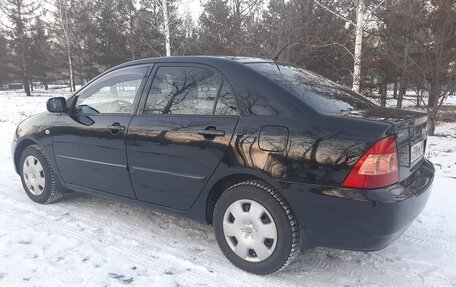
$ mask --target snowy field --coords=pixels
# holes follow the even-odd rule
[[[251,275],[235,268],[226,260],[216,244],[212,228],[187,219],[174,217],[138,207],[78,193],[68,195],[59,203],[48,205],[41,205],[31,202],[24,192],[18,175],[13,171],[10,153],[10,143],[16,125],[27,116],[44,110],[47,97],[66,93],[54,90],[50,92],[39,91],[29,98],[14,92],[0,92],[0,286],[120,286],[124,285],[141,286],[326,286],[456,286],[456,123],[440,123],[436,131],[439,136],[429,137],[427,155],[435,165],[437,170],[433,192],[426,208],[403,236],[386,249],[372,253],[356,252],[319,248],[307,251],[286,271],[264,277]],[[448,102],[456,102],[453,97]]]

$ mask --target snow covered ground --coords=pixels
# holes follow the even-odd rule
[[[456,123],[444,123],[437,127],[437,136],[429,138],[427,155],[436,166],[437,172],[433,192],[427,207],[402,237],[384,250],[368,253],[319,248],[307,251],[287,271],[264,277],[251,275],[235,268],[224,258],[216,243],[212,228],[187,219],[163,214],[132,205],[120,203],[83,194],[70,194],[57,204],[39,205],[29,200],[22,188],[19,177],[14,173],[10,155],[10,141],[17,123],[24,118],[45,109],[45,102],[48,96],[64,94],[60,90],[46,93],[36,92],[38,96],[27,98],[20,93],[0,91],[0,286],[58,286],[67,285],[90,286],[117,286],[121,285],[144,286],[349,286],[357,285],[382,286],[456,286]]]

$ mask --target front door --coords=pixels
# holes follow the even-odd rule
[[[203,66],[173,65],[161,65],[154,69],[155,75],[149,91],[142,113],[134,117],[129,128],[127,142],[127,152],[131,178],[136,195],[139,200],[181,210],[189,209],[222,159],[231,139],[238,120],[234,95],[228,82],[216,71]]]
[[[72,112],[61,115],[52,130],[54,153],[58,168],[64,182],[68,184],[97,190],[130,198],[135,198],[134,192],[130,182],[126,156],[126,139],[127,129],[137,106],[138,99],[145,83],[150,67],[145,65],[117,69],[102,76],[86,87],[77,94],[75,106]]]

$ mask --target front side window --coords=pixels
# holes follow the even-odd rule
[[[197,67],[160,67],[157,71],[148,95],[144,113],[147,114],[172,114],[176,115],[180,114],[189,115],[212,115],[216,98],[222,83],[222,79],[220,75],[208,69]]]
[[[78,112],[88,114],[129,114],[132,110],[134,100],[137,95],[142,82],[145,80],[149,67],[147,66],[138,66],[132,67],[122,68],[109,73],[101,77],[85,88],[78,94],[75,110]]]

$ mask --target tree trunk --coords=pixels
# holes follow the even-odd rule
[[[437,105],[437,101],[439,97],[439,93],[438,89],[435,84],[431,83],[431,86],[429,92],[428,106],[429,108],[438,106]]]
[[[29,82],[27,79],[27,75],[26,62],[24,53],[21,54],[22,68],[23,86],[25,92],[27,97],[31,96],[30,88],[29,83]]]
[[[75,91],[74,74],[74,69],[72,59],[71,42],[71,34],[69,17],[67,8],[69,9],[62,0],[57,1],[59,12],[58,10],[59,15],[59,19],[63,33],[64,33],[66,48],[67,58],[69,69],[70,90],[71,92]],[[70,3],[69,6],[71,7],[74,3]]]
[[[402,85],[401,84],[401,88],[400,86],[398,97],[397,100],[397,104],[396,108],[398,109],[402,109],[402,106],[403,98],[406,93],[406,87]]]
[[[166,56],[171,56],[170,37],[170,33],[169,18],[167,0],[163,0],[161,1],[162,5],[162,8],[164,25],[165,43],[166,52]]]
[[[30,86],[29,85],[29,81],[25,79],[22,81],[24,90],[26,94],[26,96],[29,96],[27,97],[31,96]]]
[[[429,92],[428,109],[428,135],[434,135],[436,120],[436,118],[438,110],[438,101],[440,94],[440,87],[434,82],[432,82],[430,88]]]
[[[69,68],[69,74],[70,86],[70,90],[71,92],[75,91],[74,74],[72,57],[71,53],[71,49],[69,41],[69,38],[67,41],[67,56]]]
[[[356,92],[360,92],[361,76],[361,66],[362,50],[362,46],[364,22],[364,0],[358,0],[356,29],[355,40],[354,62],[353,83],[352,90]]]
[[[429,136],[433,136],[435,132],[435,128],[436,114],[434,110],[436,108],[428,108],[428,117],[427,128],[427,132]]]
[[[398,84],[398,80],[399,79],[395,78],[394,83],[394,87],[393,98],[396,99],[397,99],[397,94]]]
[[[135,41],[134,36],[134,13],[131,7],[129,7],[129,21],[128,19],[129,27],[129,38],[130,44],[129,42],[131,53],[131,60],[135,60],[136,58],[135,48],[134,41]]]
[[[386,107],[387,93],[387,83],[385,83],[381,85],[381,107]]]
[[[48,84],[46,80],[43,81],[43,82],[45,90],[47,91],[48,89]]]
[[[419,88],[417,91],[417,100],[416,107],[420,107],[421,105],[421,96],[422,92]]]

